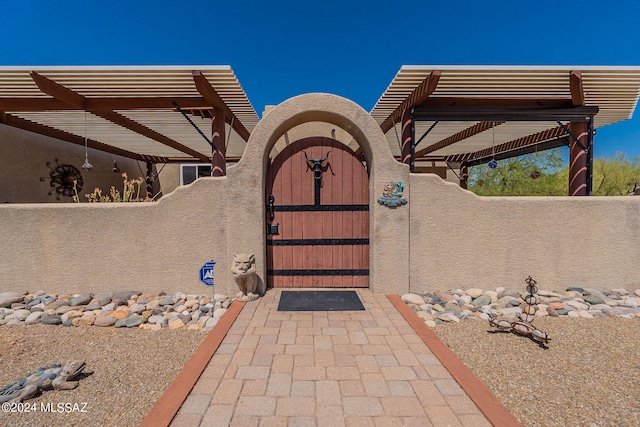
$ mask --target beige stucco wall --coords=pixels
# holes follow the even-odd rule
[[[108,193],[110,187],[114,186],[122,192],[123,183],[121,173],[125,172],[130,179],[136,179],[146,174],[146,164],[135,161],[88,148],[88,159],[94,167],[90,173],[81,169],[85,159],[85,147],[4,125],[0,123],[0,203],[22,203],[73,202],[70,197],[60,196],[60,200],[56,200],[56,193],[50,185],[50,169],[45,163],[50,162],[52,167],[56,167],[55,158],[59,159],[59,164],[71,164],[80,170],[85,185],[79,193],[81,202],[86,202],[85,194],[90,193],[96,188],[102,189],[103,193]],[[114,160],[117,160],[120,173],[113,173]],[[44,183],[39,179],[45,178]],[[51,191],[53,195],[47,195]]]
[[[198,273],[203,263],[212,259],[218,262],[214,276],[216,292],[234,294],[237,290],[228,269],[234,254],[244,252],[255,253],[262,286],[266,273],[265,179],[268,157],[273,145],[290,129],[315,131],[304,123],[324,122],[353,137],[362,148],[370,171],[370,286],[374,292],[405,293],[441,289],[500,286],[522,288],[526,277],[531,274],[543,289],[563,290],[566,286],[588,286],[598,288],[639,287],[640,275],[640,197],[597,198],[542,197],[481,198],[431,174],[409,174],[408,167],[395,161],[380,128],[367,112],[353,102],[334,95],[312,94],[291,98],[270,111],[253,131],[241,162],[228,168],[228,177],[199,179],[191,185],[179,187],[156,203],[108,204],[0,204],[0,290],[45,290],[49,292],[77,292],[132,289],[147,292],[211,293],[211,289],[200,283]],[[392,209],[378,204],[385,182],[402,180],[408,205]],[[166,183],[179,179],[177,164],[164,171]],[[40,141],[38,136],[20,134],[11,141]],[[79,146],[82,161],[85,150]],[[107,154],[104,163],[112,162]],[[18,132],[0,128],[1,132]]]
[[[412,291],[477,287],[488,289],[500,286],[523,289],[525,278],[530,275],[536,279],[542,289],[565,290],[568,285],[604,289],[621,288],[636,289],[640,280],[640,198],[630,197],[480,197],[453,184],[445,182],[435,175],[412,174],[410,200],[411,230],[410,287]]]
[[[47,204],[14,204],[0,205],[0,237],[0,291],[13,290],[44,290],[50,292],[97,292],[106,290],[175,291],[210,294],[211,290],[199,281],[199,268],[207,261],[214,259],[218,264],[214,270],[215,292],[229,292],[229,261],[227,257],[227,210],[225,200],[226,178],[206,178],[180,188],[155,203]]]

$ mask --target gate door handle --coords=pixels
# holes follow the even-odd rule
[[[274,207],[275,197],[272,195],[270,195],[269,198],[269,202],[268,206],[270,215],[270,220],[273,220],[275,216],[274,213]]]

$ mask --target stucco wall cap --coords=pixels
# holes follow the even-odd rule
[[[237,166],[241,168],[245,162],[251,159],[258,159],[265,162],[275,142],[287,131],[301,124],[316,121],[330,123],[339,127],[349,132],[362,148],[368,161],[373,161],[373,152],[380,156],[393,159],[390,149],[383,134],[375,120],[358,104],[341,96],[325,93],[311,93],[296,96],[284,101],[265,114],[252,133],[246,146],[245,152]]]

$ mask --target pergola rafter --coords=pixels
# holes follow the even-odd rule
[[[566,137],[567,133],[561,126],[543,131],[510,141],[500,144],[492,148],[486,148],[473,153],[469,153],[444,156],[443,159],[448,162],[455,162],[466,163],[470,166],[487,163],[494,158],[498,160],[530,153],[535,151],[537,145],[551,141],[557,141],[556,145],[552,147],[548,144],[543,149],[555,148],[559,146],[566,145],[566,140],[559,140]],[[521,150],[528,147],[530,150]]]
[[[387,132],[394,126],[394,123],[400,123],[403,113],[413,107],[421,104],[435,92],[441,75],[440,71],[434,70],[413,91],[383,122],[380,126],[384,134]]]
[[[209,157],[149,128],[114,111],[104,110],[92,110],[87,108],[86,98],[74,91],[50,79],[35,72],[31,72],[30,75],[40,90],[44,93],[62,102],[95,115],[151,139],[161,143],[174,149],[204,161],[209,161]]]
[[[444,148],[456,143],[462,141],[487,130],[505,123],[504,121],[496,122],[491,121],[480,122],[466,129],[416,152],[415,154],[416,160],[428,154]]]
[[[240,121],[235,119],[235,116],[227,105],[201,71],[197,70],[192,72],[194,82],[198,91],[210,107],[221,109],[224,113],[225,121],[231,124],[232,127],[244,141],[248,141],[250,133]]]
[[[21,118],[8,113],[0,114],[0,120],[3,124],[64,141],[83,146],[85,145],[85,138],[57,129]],[[119,148],[97,141],[87,138],[86,143],[88,147],[123,157],[145,162],[164,163],[168,163],[168,159],[162,156],[158,156],[141,154]]]

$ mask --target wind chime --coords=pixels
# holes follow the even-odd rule
[[[541,173],[539,170],[535,169],[530,172],[530,178],[534,180],[535,180],[541,177]],[[537,149],[537,145],[535,146],[534,161],[534,165],[537,166],[538,162],[538,156]]]
[[[494,169],[498,167],[498,163],[495,159],[495,130],[496,122],[492,122],[492,150],[491,155],[492,159],[488,164],[489,168]]]
[[[93,165],[90,164],[88,160],[88,150],[87,129],[87,113],[85,110],[84,115],[84,132],[85,154],[85,160],[83,166],[82,164],[82,169],[88,172],[89,172],[93,169]]]

